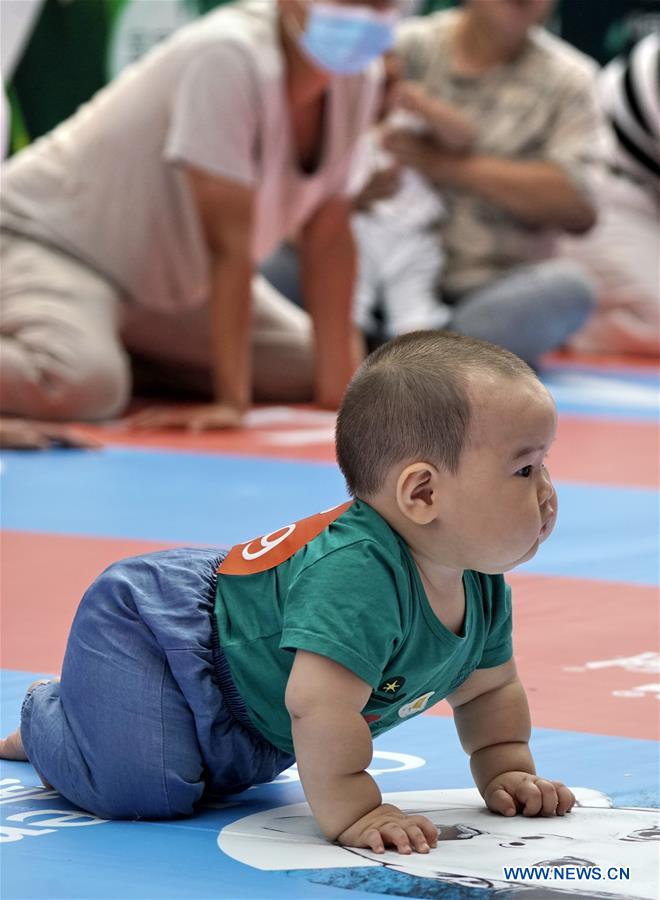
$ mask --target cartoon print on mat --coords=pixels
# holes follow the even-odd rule
[[[429,853],[404,856],[391,851],[379,855],[368,850],[344,848],[324,841],[306,803],[272,809],[243,818],[225,827],[217,837],[220,850],[244,864],[267,870],[285,870],[293,877],[338,888],[410,898],[440,898],[444,900],[480,900],[519,892],[524,900],[573,896],[596,898],[655,898],[657,894],[657,869],[660,814],[656,809],[613,808],[610,800],[598,791],[574,787],[578,803],[570,815],[559,818],[505,818],[488,812],[475,789],[418,791],[387,794],[383,799],[409,812],[427,815],[439,829],[438,847]],[[533,867],[581,871],[583,876],[562,881],[550,870],[545,878],[504,871],[504,867]]]

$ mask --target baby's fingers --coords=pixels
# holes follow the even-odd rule
[[[380,827],[381,835],[386,844],[394,846],[398,852],[406,855],[412,853],[412,850],[409,837],[405,830],[399,825],[395,823],[388,823]]]
[[[512,816],[516,814],[516,806],[514,800],[508,792],[502,788],[497,788],[488,798],[487,804],[490,810],[506,816]]]
[[[404,826],[410,842],[412,849],[421,853],[429,853],[430,847],[426,837],[419,825],[411,822],[406,822]]]
[[[381,836],[380,832],[377,828],[373,828],[364,833],[363,838],[363,845],[369,848],[376,853],[383,853],[385,849],[384,842]]]
[[[538,784],[530,780],[525,780],[518,785],[515,790],[515,798],[518,803],[523,815],[530,817],[538,816],[543,809],[543,800],[544,796],[542,791]]]
[[[550,817],[556,814],[558,802],[558,797],[556,788],[554,783],[548,780],[540,779],[535,783],[541,792],[542,798],[542,803],[540,815]]]
[[[421,816],[410,816],[411,820],[420,828],[424,835],[427,844],[432,848],[437,847],[438,829],[427,817],[419,815]]]
[[[570,789],[560,782],[554,782],[556,790],[557,790],[558,802],[556,811],[558,815],[563,815],[571,811],[575,802],[575,797]]]

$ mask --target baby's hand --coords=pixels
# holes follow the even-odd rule
[[[528,773],[514,771],[503,773],[492,780],[484,791],[484,800],[491,811],[507,816],[512,816],[519,812],[526,816],[539,816],[550,817],[556,815],[562,816],[570,811],[575,803],[575,795],[561,782],[548,780]]]
[[[390,846],[403,854],[410,854],[414,850],[421,853],[426,853],[437,844],[438,829],[430,820],[421,815],[408,815],[392,805],[382,804],[361,818],[338,836],[337,842],[345,846],[367,848],[377,853],[383,853],[386,846]]]

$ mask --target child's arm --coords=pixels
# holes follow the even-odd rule
[[[437,142],[447,151],[458,153],[467,152],[476,137],[476,130],[473,125],[460,110],[448,103],[431,95],[421,84],[411,81],[399,83],[393,90],[391,104],[393,108],[399,107],[419,115],[427,124]]]
[[[296,760],[307,800],[325,836],[348,846],[366,847],[382,853],[388,844],[402,853],[428,852],[430,846],[435,846],[438,829],[424,816],[408,816],[396,807],[382,802],[380,791],[372,777],[365,771],[371,761],[373,751],[370,731],[361,713],[371,694],[371,687],[346,668],[321,655],[298,650],[286,689],[286,704],[291,717]]]
[[[560,782],[552,781],[536,776],[534,763],[528,746],[531,730],[529,711],[524,689],[518,678],[514,662],[510,661],[501,666],[475,671],[448,699],[454,710],[454,719],[462,745],[471,758],[471,768],[475,782],[490,810],[509,816],[521,811],[528,816],[545,816],[562,815],[571,809],[575,801],[573,794]]]

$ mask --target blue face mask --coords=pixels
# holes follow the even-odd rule
[[[365,70],[370,62],[392,47],[394,40],[394,27],[397,17],[395,12],[380,13],[363,6],[340,6],[322,3],[310,3],[308,22],[300,39],[300,45],[316,65],[330,72],[341,75],[352,75]]]

